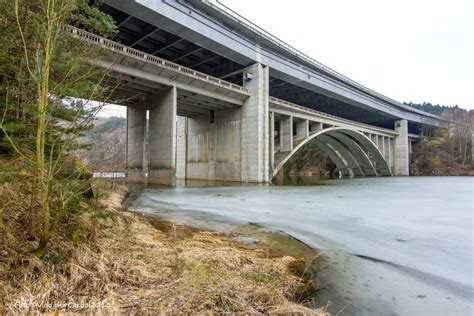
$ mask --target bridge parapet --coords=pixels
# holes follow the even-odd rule
[[[248,97],[251,94],[247,88],[226,81],[180,65],[158,57],[143,52],[129,47],[78,28],[71,26],[66,26],[64,30],[69,34],[76,38],[78,38],[91,44],[101,47],[119,54],[134,58],[147,63],[152,64],[173,72],[175,77],[181,75],[204,81],[208,84],[236,92],[239,94],[243,94]]]

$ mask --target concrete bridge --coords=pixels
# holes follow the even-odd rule
[[[104,58],[87,61],[110,70],[110,83],[116,87],[116,98],[127,107],[127,164],[129,176],[141,182],[146,174],[150,183],[174,184],[177,179],[189,179],[258,182],[269,182],[288,160],[308,142],[314,142],[334,161],[343,177],[408,175],[411,142],[416,140],[423,124],[449,128],[449,123],[442,118],[410,107],[388,98],[365,87],[308,57],[220,4],[202,0],[188,1],[106,0],[100,9],[116,18],[120,30],[114,41],[71,27],[66,30],[74,36],[104,48]]]

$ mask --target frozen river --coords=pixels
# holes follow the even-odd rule
[[[160,188],[148,188],[131,195],[129,209],[199,226],[203,225],[225,230],[228,225],[252,222],[270,229],[283,231],[322,251],[328,257],[328,265],[319,272],[321,292],[319,302],[332,301],[331,311],[345,315],[472,315],[474,303],[473,268],[473,177],[408,177],[404,178],[383,178],[323,181],[319,186],[242,186],[196,187],[166,189]]]

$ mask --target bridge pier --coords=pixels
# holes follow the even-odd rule
[[[180,128],[181,123],[178,122],[178,139],[183,138],[184,140],[181,146],[184,147],[182,160],[184,160],[183,167],[179,167],[177,172],[179,178],[191,180],[224,181],[241,181],[241,113],[239,107],[234,109],[218,110],[214,111],[212,117],[211,115],[194,118],[183,118],[185,122],[183,128]],[[180,147],[178,143],[178,153],[180,152]],[[181,157],[178,155],[178,162]],[[180,171],[180,169],[185,169],[185,171]]]
[[[275,166],[275,117],[275,113],[273,112],[269,112],[269,158],[270,170],[272,173]]]
[[[128,171],[128,178],[134,182],[143,182],[145,179],[146,166],[145,145],[146,121],[146,106],[142,103],[127,107],[127,127],[126,138],[127,136],[126,145],[126,164]]]
[[[186,179],[186,171],[187,149],[187,121],[185,117],[179,116],[177,117],[176,128],[177,133],[176,138],[176,179]]]
[[[268,67],[256,62],[243,70],[244,77],[243,84],[250,92],[250,96],[245,100],[242,108],[241,145],[241,181],[246,182],[269,182],[269,160],[270,162],[269,145],[269,71]]]
[[[403,119],[395,121],[395,131],[399,134],[395,137],[394,148],[394,176],[409,176],[409,153],[408,130],[408,121]]]
[[[177,92],[176,87],[173,86],[157,93],[153,94],[151,100],[149,116],[148,140],[149,156],[149,161],[148,182],[158,184],[171,185],[175,185],[176,161],[176,148]]]

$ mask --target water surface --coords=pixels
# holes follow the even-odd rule
[[[132,195],[129,201],[130,209],[197,226],[226,231],[237,225],[250,222],[275,230],[283,231],[322,251],[329,260],[319,273],[321,291],[318,299],[321,304],[331,300],[331,311],[345,315],[473,315],[474,288],[473,283],[473,177],[407,177],[403,178],[381,178],[322,181],[322,185],[300,186],[232,186],[210,187],[147,188]]]

